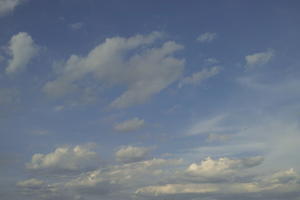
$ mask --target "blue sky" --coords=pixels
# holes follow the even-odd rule
[[[0,0],[0,147],[0,198],[13,200],[24,199],[69,199],[84,200],[105,199],[110,200],[125,199],[179,199],[224,200],[228,199],[299,200],[300,182],[300,161],[298,153],[300,137],[300,89],[299,48],[300,18],[298,1],[235,1],[156,1],[36,0]]]

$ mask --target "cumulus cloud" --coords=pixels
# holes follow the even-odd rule
[[[125,91],[111,102],[110,106],[116,108],[122,108],[142,103],[168,86],[180,77],[184,68],[184,60],[176,58],[174,53],[182,49],[184,47],[172,41],[164,42],[160,47],[154,42],[161,38],[164,34],[157,32],[146,35],[137,35],[129,38],[115,37],[106,39],[103,43],[98,45],[85,56],[72,55],[64,64],[61,68],[61,71],[56,79],[48,82],[43,89],[49,96],[60,97],[77,90],[79,82],[88,76],[102,86],[111,87],[121,85],[126,87]]]
[[[202,83],[203,81],[208,79],[214,76],[219,73],[221,68],[219,66],[215,66],[208,69],[209,68],[204,68],[204,69],[198,72],[193,73],[191,76],[183,78],[183,80],[178,84],[179,88],[180,88],[185,85],[191,84],[192,85],[196,85]]]
[[[0,3],[0,17],[4,16],[8,14],[14,10],[17,6],[24,2],[24,0],[1,0]]]
[[[115,153],[116,159],[120,162],[126,163],[135,162],[143,160],[145,160],[149,154],[149,153],[151,149],[149,148],[143,147],[127,146],[121,148]]]
[[[55,151],[48,154],[35,154],[33,155],[30,163],[27,163],[26,168],[34,170],[47,170],[55,172],[66,171],[75,171],[88,169],[94,166],[98,161],[98,157],[96,153],[90,150],[90,146],[82,146],[78,145],[74,147],[61,147],[56,149]]]
[[[253,174],[249,176],[247,169],[260,165],[264,159],[260,156],[255,157],[247,157],[236,159],[225,157],[217,159],[207,158],[198,163],[192,163],[189,165],[183,164],[182,160],[156,158],[137,162],[123,163],[99,168],[95,170],[85,172],[78,174],[71,178],[65,179],[53,184],[47,184],[43,181],[34,178],[18,182],[17,186],[22,188],[22,192],[33,197],[50,197],[54,199],[65,196],[65,198],[76,198],[80,199],[86,197],[98,198],[104,195],[106,199],[117,199],[122,196],[124,200],[133,198],[142,199],[196,199],[201,198],[205,199],[214,198],[220,200],[225,200],[229,198],[236,198],[241,197],[246,198],[271,199],[280,195],[283,199],[288,196],[291,200],[295,200],[299,192],[300,183],[299,175],[294,169],[282,170],[268,174]],[[221,178],[227,178],[225,183]],[[125,152],[128,149],[124,148]]]
[[[39,49],[37,45],[34,42],[32,38],[29,34],[24,32],[20,32],[12,37],[8,48],[10,53],[12,57],[8,62],[8,65],[5,70],[7,74],[11,74],[24,70],[33,57],[37,55]]]
[[[245,59],[246,63],[245,67],[249,69],[261,66],[266,64],[273,58],[274,54],[274,50],[270,49],[268,49],[268,50],[264,52],[260,52],[245,56]]]
[[[204,33],[200,35],[197,37],[197,41],[201,43],[206,43],[211,42],[216,39],[217,35],[216,33],[209,32],[205,32],[207,33]]]
[[[243,169],[244,169],[256,166],[262,163],[263,159],[264,158],[259,156],[257,157],[253,157],[241,159],[232,159],[224,157],[219,159],[215,160],[209,157],[202,161],[198,165],[197,163],[193,163],[187,168],[185,173],[189,176],[196,177],[203,178],[203,181],[206,181],[210,179],[213,180],[222,180],[237,174],[237,172]]]
[[[117,131],[122,132],[126,132],[135,131],[143,127],[144,125],[144,120],[142,119],[140,119],[136,117],[135,118],[124,121],[115,125],[114,128]]]

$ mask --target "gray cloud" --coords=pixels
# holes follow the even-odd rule
[[[1,0],[0,3],[0,17],[4,16],[8,14],[14,10],[17,6],[24,2],[24,0]]]
[[[134,162],[135,162],[139,161],[144,160],[149,156],[150,148],[142,147],[128,146],[120,148],[115,154],[116,158],[119,162],[127,163]]]

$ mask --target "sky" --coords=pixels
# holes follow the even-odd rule
[[[181,200],[300,200],[300,158],[299,154],[300,138],[300,2],[296,0],[217,0],[185,1],[173,0],[157,1],[135,0],[0,0],[0,195],[3,200]]]

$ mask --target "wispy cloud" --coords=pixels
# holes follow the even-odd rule
[[[143,127],[145,123],[143,119],[140,119],[136,117],[131,119],[130,119],[116,124],[114,127],[115,130],[121,132],[126,132],[135,131]]]
[[[268,49],[268,50],[264,52],[260,52],[252,54],[245,56],[246,65],[244,66],[248,69],[251,69],[257,67],[262,66],[268,63],[274,56],[274,50],[270,49]]]
[[[183,87],[185,85],[198,85],[202,83],[204,81],[216,75],[220,72],[221,68],[222,67],[216,66],[209,68],[205,68],[198,72],[193,73],[192,75],[188,77],[184,77],[180,82],[178,85],[179,88]]]
[[[217,35],[216,33],[211,32],[207,32],[205,33],[204,33],[198,36],[196,40],[201,43],[207,43],[211,42],[216,39]]]

